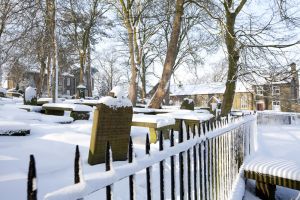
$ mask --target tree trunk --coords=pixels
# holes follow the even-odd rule
[[[145,59],[143,56],[141,64],[141,75],[140,75],[142,87],[141,89],[142,91],[141,90],[142,103],[146,103],[143,101],[145,101],[146,95],[146,68],[145,63]]]
[[[51,55],[49,51],[47,61],[47,89],[48,97],[50,98],[52,96],[51,93],[51,79],[52,81],[51,76]]]
[[[91,68],[91,51],[90,42],[88,43],[87,56],[87,65],[86,69],[87,79],[87,86],[88,96],[91,97],[92,97],[92,83]]]
[[[232,108],[235,92],[237,78],[238,66],[239,54],[239,50],[237,49],[237,45],[236,38],[234,30],[236,15],[235,13],[230,13],[228,10],[226,13],[226,29],[227,29],[225,37],[225,41],[227,49],[228,59],[228,72],[226,84],[226,89],[223,95],[223,98],[221,110],[221,116],[225,116],[229,114]]]
[[[175,17],[173,23],[170,41],[167,49],[167,53],[164,65],[162,76],[158,87],[154,95],[151,100],[149,107],[154,108],[159,108],[163,100],[173,71],[173,67],[175,63],[178,49],[178,41],[180,33],[181,28],[182,16],[184,13],[184,0],[177,0],[176,3],[176,10]]]
[[[45,60],[47,59],[43,58],[45,59],[40,60],[40,71],[37,87],[37,96],[40,97],[42,96],[42,94],[44,83],[44,78],[46,66]]]
[[[165,102],[165,105],[170,105],[170,83],[169,81],[167,88],[165,96],[165,100],[164,98]]]
[[[80,85],[84,85],[84,72],[85,58],[86,56],[84,50],[81,49],[80,52],[80,72],[79,83]]]
[[[135,61],[134,41],[134,35],[133,30],[130,24],[127,26],[128,36],[128,42],[130,58],[131,74],[129,92],[129,98],[134,106],[136,105],[137,95],[136,88],[137,90],[137,81],[136,83],[137,75],[137,69]]]

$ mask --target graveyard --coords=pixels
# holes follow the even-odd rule
[[[299,79],[300,47],[300,11],[299,0],[208,0],[21,0],[0,0],[0,200],[158,200],[300,200],[300,104],[300,83]]]
[[[74,104],[73,100],[66,100],[59,103],[51,103],[45,102],[42,106],[24,105],[23,98],[1,98],[0,116],[1,120],[0,128],[1,134],[1,173],[0,180],[1,196],[5,199],[23,199],[27,197],[39,199],[75,199],[79,198],[90,199],[108,198],[108,192],[117,199],[143,199],[150,195],[155,199],[161,197],[167,198],[198,195],[208,199],[218,198],[245,199],[255,198],[255,180],[257,176],[251,175],[252,171],[270,174],[274,176],[283,177],[282,183],[276,187],[276,198],[298,198],[299,180],[299,162],[295,154],[299,147],[298,116],[287,113],[269,112],[255,113],[250,111],[218,120],[214,120],[214,116],[206,110],[193,110],[184,106],[159,109],[141,108],[132,108],[130,101],[120,93],[121,96],[108,96],[96,101],[92,99],[93,107],[80,104]],[[35,163],[34,167],[35,171],[31,186],[34,193],[28,191],[31,170],[29,161]],[[88,117],[79,118],[71,113],[76,111],[88,113]],[[64,112],[47,112],[48,108]],[[285,180],[293,180],[297,182],[283,184]],[[127,188],[129,179],[131,187]],[[269,188],[268,192],[274,191]]]

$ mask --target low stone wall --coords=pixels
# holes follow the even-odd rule
[[[258,124],[264,125],[265,124],[277,124],[285,125],[299,123],[300,119],[300,113],[296,113],[278,112],[258,112],[258,116],[257,120]]]

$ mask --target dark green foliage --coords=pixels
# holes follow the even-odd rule
[[[30,130],[9,130],[11,131],[6,131],[2,133],[0,133],[0,136],[25,136],[30,134]]]
[[[90,116],[89,113],[89,112],[72,111],[70,115],[73,119],[74,117],[74,120],[88,120]]]
[[[35,97],[30,100],[26,101],[24,97],[24,105],[37,105],[37,98]]]
[[[194,101],[189,99],[184,99],[184,100],[181,105],[180,109],[193,110],[194,110]]]

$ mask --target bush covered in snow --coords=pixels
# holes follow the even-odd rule
[[[24,104],[27,105],[37,105],[37,99],[36,92],[36,88],[28,87],[27,87],[25,91],[24,98]]]

